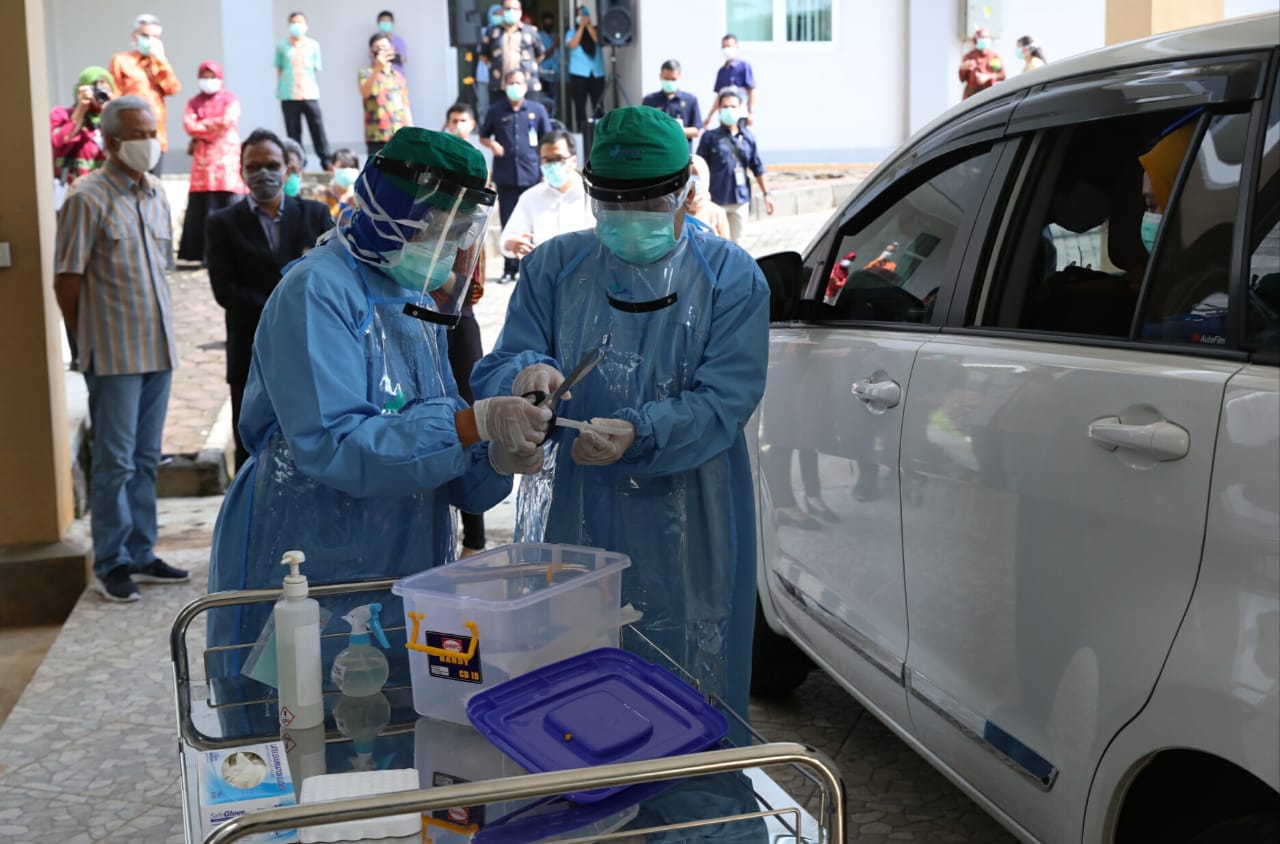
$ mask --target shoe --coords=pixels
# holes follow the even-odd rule
[[[132,568],[132,579],[137,582],[162,583],[180,583],[187,582],[190,578],[189,572],[169,565],[157,557],[150,563],[144,566],[136,566]]]
[[[825,503],[820,497],[805,496],[805,508],[810,514],[830,523],[835,523],[839,522],[839,518]]]
[[[517,280],[516,276],[509,274],[505,274],[499,279],[498,283],[503,285],[515,283]]]
[[[464,559],[471,556],[482,553],[485,549],[477,549],[463,546],[459,554],[459,559]]]
[[[94,579],[93,587],[108,601],[121,603],[138,601],[140,597],[139,589],[132,580],[127,566],[121,565],[110,570],[105,576]]]
[[[805,530],[821,530],[821,523],[794,507],[779,507],[774,509],[774,520],[776,525],[784,527],[793,527]]]

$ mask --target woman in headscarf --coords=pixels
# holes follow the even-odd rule
[[[102,166],[107,158],[98,124],[102,110],[106,103],[115,96],[115,84],[109,71],[103,67],[91,66],[84,69],[78,78],[72,107],[56,106],[50,113],[51,137],[56,180],[64,187],[73,183],[75,179]]]
[[[229,205],[237,196],[246,192],[240,169],[240,139],[238,133],[240,106],[238,99],[223,88],[223,70],[214,60],[201,63],[198,71],[200,92],[188,102],[183,117],[183,128],[192,139],[189,146],[192,162],[188,202],[178,254],[180,260],[198,262],[204,261],[204,228],[206,216]]]

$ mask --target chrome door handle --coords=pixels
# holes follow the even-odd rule
[[[892,380],[876,381],[865,379],[856,382],[851,385],[852,395],[870,405],[874,405],[880,408],[890,408],[898,405],[901,399],[901,386]]]
[[[1088,437],[1102,448],[1111,451],[1123,448],[1149,455],[1161,461],[1177,460],[1186,456],[1189,451],[1190,436],[1187,430],[1169,421],[1160,421],[1142,425],[1123,424],[1118,417],[1103,417],[1092,422],[1088,429]]]

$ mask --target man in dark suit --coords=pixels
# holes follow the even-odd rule
[[[324,203],[285,195],[283,188],[287,169],[285,148],[279,136],[267,130],[257,129],[246,138],[241,147],[242,176],[251,193],[242,201],[209,216],[206,221],[205,259],[215,299],[225,309],[227,376],[231,394],[237,471],[249,457],[238,428],[242,400],[250,369],[253,339],[264,305],[281,278],[283,268],[313,246],[320,235],[333,227],[329,211]]]

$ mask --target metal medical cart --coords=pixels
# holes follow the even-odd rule
[[[721,841],[767,842],[771,844],[843,844],[845,837],[845,796],[838,769],[821,751],[794,742],[766,743],[739,720],[731,736],[750,735],[748,742],[686,755],[552,772],[467,781],[416,790],[260,810],[223,823],[204,835],[198,776],[199,752],[282,740],[272,688],[219,675],[213,667],[220,662],[239,665],[251,645],[204,648],[204,625],[209,611],[278,601],[280,589],[217,592],[193,601],[177,615],[169,636],[176,697],[184,829],[187,843],[223,844],[261,833],[373,818],[420,813],[422,822],[418,835],[377,840],[397,844],[485,840],[483,824],[459,824],[457,807],[523,806],[519,812],[557,811],[562,821],[555,836],[518,838],[522,842],[556,841],[560,844]],[[412,768],[415,733],[450,726],[417,717],[413,710],[408,677],[398,684],[395,667],[384,691],[393,715],[374,740],[381,759]],[[591,788],[675,781],[680,782],[610,819],[588,818],[579,829],[571,828],[580,809],[555,796]],[[332,711],[341,696],[325,684],[326,724],[315,729],[325,763],[327,774],[349,769],[352,738],[340,732]],[[713,800],[700,800],[700,786],[717,778],[732,777],[746,798],[727,812]],[[310,595],[319,598],[389,590],[395,579],[311,586]],[[786,781],[816,792],[814,816],[762,769],[786,766]],[[187,637],[198,637],[201,671],[193,673]],[[505,821],[491,810],[489,835]],[[624,642],[643,635],[631,626],[623,628]],[[394,666],[403,646],[386,653]],[[396,632],[403,643],[403,627],[386,627],[389,636]],[[325,635],[324,640],[346,640],[346,633]],[[689,810],[672,818],[670,805]],[[294,771],[295,788],[300,788],[303,772]],[[735,715],[712,697],[732,722]],[[689,679],[673,662],[666,667]],[[691,800],[678,794],[689,789]],[[661,803],[664,811],[650,810]]]

